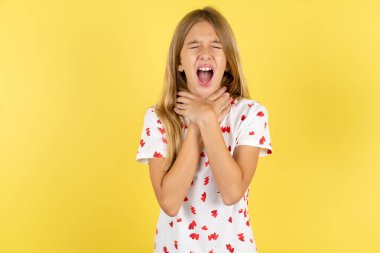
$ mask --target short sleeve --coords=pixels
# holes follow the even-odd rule
[[[251,106],[246,113],[241,115],[241,120],[243,120],[239,130],[238,136],[236,140],[236,146],[243,145],[255,146],[260,148],[259,157],[266,156],[272,154],[272,147],[270,137],[268,117],[268,112],[265,106],[258,104],[255,106]]]
[[[144,123],[137,151],[136,160],[140,163],[144,164],[148,164],[149,158],[159,158],[167,156],[167,146],[168,146],[164,127],[160,120],[157,116],[155,112],[153,107],[149,107],[145,113],[144,119]]]

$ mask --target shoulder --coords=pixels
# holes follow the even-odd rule
[[[152,114],[153,115],[157,113],[155,111],[156,105],[151,105],[149,106],[145,109],[145,113],[148,114]]]
[[[146,131],[152,131],[155,133],[161,133],[161,135],[164,135],[165,133],[165,129],[161,120],[158,116],[156,112],[156,105],[151,105],[153,106],[150,106],[145,109],[144,124],[145,128],[149,129]]]
[[[152,105],[145,108],[144,122],[146,125],[150,125],[151,127],[155,126],[157,127],[161,127],[162,129],[162,125],[161,121],[156,112],[156,105]]]
[[[156,111],[156,105],[152,105],[145,108],[145,118],[150,118],[157,119],[158,117]]]

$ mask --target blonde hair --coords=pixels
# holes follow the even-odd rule
[[[185,38],[187,34],[194,24],[205,20],[211,24],[222,43],[226,60],[226,69],[220,85],[227,87],[227,92],[229,92],[231,97],[236,98],[249,98],[248,88],[245,80],[240,62],[240,58],[234,34],[228,22],[217,10],[209,6],[207,6],[201,9],[197,9],[190,12],[182,18],[176,28],[169,48],[163,87],[161,98],[155,106],[155,112],[160,119],[164,127],[168,144],[168,153],[164,170],[168,171],[173,164],[178,154],[183,141],[182,136],[184,129],[184,117],[174,112],[174,108],[176,103],[177,93],[180,90],[188,90],[187,86],[185,73],[177,71],[180,61],[180,54]]]

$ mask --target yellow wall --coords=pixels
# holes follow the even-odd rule
[[[309,0],[277,1],[44,1],[10,1],[0,1],[0,253],[45,253],[152,252],[155,229],[159,208],[150,183],[148,167],[135,163],[135,157],[141,132],[145,108],[155,102],[161,90],[167,51],[173,30],[182,16],[193,9],[209,4],[219,9],[229,21],[236,35],[251,95],[268,107],[273,153],[271,157],[261,159],[251,186],[249,207],[258,250],[262,253],[335,253],[380,252],[380,161],[379,157],[380,127],[380,1],[313,1]]]

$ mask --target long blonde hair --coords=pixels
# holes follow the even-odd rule
[[[177,93],[180,90],[188,90],[187,86],[185,73],[177,71],[180,61],[180,54],[185,38],[187,34],[194,24],[201,21],[207,21],[212,25],[223,45],[224,53],[226,57],[226,70],[222,79],[221,84],[227,87],[227,90],[232,98],[249,98],[248,88],[245,80],[240,62],[240,58],[234,34],[228,22],[217,10],[209,6],[207,6],[201,9],[197,9],[190,12],[182,18],[176,28],[169,48],[163,87],[161,98],[155,106],[155,112],[160,119],[164,127],[168,144],[168,153],[164,170],[169,171],[175,160],[178,154],[183,141],[182,136],[184,129],[184,119],[182,115],[175,114],[174,109],[176,103]]]

